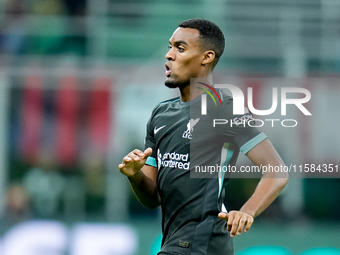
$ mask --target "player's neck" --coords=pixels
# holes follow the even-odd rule
[[[204,84],[213,85],[212,79],[212,75],[209,75],[209,76],[202,78],[198,78],[192,79],[190,80],[190,84],[182,88],[180,88],[181,99],[183,102],[187,102],[194,99],[195,98],[200,95],[205,91],[201,89],[199,89],[204,87],[205,86],[201,84]]]

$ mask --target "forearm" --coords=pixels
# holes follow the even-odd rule
[[[284,172],[266,172],[258,184],[253,194],[239,211],[231,211],[228,213],[219,213],[219,217],[227,221],[227,228],[230,233],[231,238],[242,233],[244,227],[244,232],[247,232],[253,224],[254,218],[263,212],[277,197],[288,182],[288,174]],[[284,164],[282,160],[270,142],[266,139],[250,150],[247,154],[248,158],[257,166],[269,166],[282,168]]]
[[[158,171],[156,167],[145,165],[147,158],[152,154],[152,148],[148,148],[143,152],[137,149],[134,150],[124,157],[122,163],[118,165],[118,167],[121,173],[128,177],[133,190],[136,196],[141,203],[145,206],[152,209],[160,205],[160,198],[158,194],[157,187],[157,175]]]
[[[139,201],[140,201],[140,203],[149,208],[153,209],[159,206],[160,204],[160,198],[158,193],[156,184],[148,177],[142,171],[137,172],[134,176],[128,177],[128,181],[129,180],[134,193]]]
[[[261,213],[274,201],[285,186],[288,182],[288,173],[278,171],[280,172],[267,172],[264,174],[256,188],[254,193],[241,209],[241,211],[245,212],[255,217]],[[267,166],[268,169],[270,166],[275,168],[276,166],[280,169],[283,169],[284,163],[272,145],[269,140],[265,140],[254,148],[250,151],[249,151],[247,155],[255,165],[259,166]]]
[[[288,182],[288,178],[283,177],[273,178],[267,178],[265,175],[260,181],[255,190],[255,191],[248,201],[244,204],[240,211],[247,213],[253,216],[254,218],[261,214],[277,197]]]

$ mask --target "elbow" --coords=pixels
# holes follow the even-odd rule
[[[273,181],[274,186],[276,189],[281,191],[287,185],[289,180],[289,176],[288,173],[283,172],[275,173],[268,173],[270,172],[263,174],[263,177],[272,179]]]
[[[146,208],[152,209],[152,210],[158,207],[160,205],[158,204],[154,204],[149,206]]]
[[[264,173],[263,177],[267,178],[271,178],[271,179],[275,180],[276,185],[282,187],[282,189],[287,185],[289,180],[289,176],[288,172],[283,172],[284,171],[280,172],[268,172]]]
[[[288,173],[284,173],[283,175],[278,178],[279,184],[282,190],[286,185],[287,185],[289,180],[289,176]]]
[[[161,203],[142,203],[143,206],[149,209],[153,209],[157,208],[160,204]]]
[[[155,199],[150,199],[142,201],[140,199],[139,201],[143,206],[150,209],[154,209],[158,207],[161,204],[159,196]]]

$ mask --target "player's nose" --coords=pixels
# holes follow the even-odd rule
[[[170,48],[166,54],[165,57],[168,61],[173,60],[174,60],[173,48]]]

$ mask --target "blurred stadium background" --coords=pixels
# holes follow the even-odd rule
[[[158,102],[175,96],[177,92],[164,87],[164,56],[167,50],[168,40],[178,23],[189,18],[200,17],[210,19],[221,27],[226,37],[226,51],[215,71],[215,83],[232,83],[244,88],[251,86],[257,91],[254,97],[255,104],[262,109],[270,107],[269,87],[292,86],[305,87],[312,92],[312,100],[307,104],[313,116],[309,118],[292,113],[299,122],[298,128],[263,128],[287,164],[322,163],[339,165],[340,145],[339,127],[340,65],[340,0],[181,0],[171,1],[147,0],[0,0],[0,233],[0,254],[7,255],[113,255],[136,255],[155,254],[160,233],[160,211],[143,208],[132,194],[127,180],[119,173],[117,166],[125,154],[135,148],[143,148],[145,126],[153,108]],[[235,238],[236,254],[340,254],[340,178],[293,178],[280,198],[255,222],[251,232]],[[256,184],[257,179],[232,179],[228,189],[228,209],[238,209],[251,194]],[[247,164],[245,157],[241,157],[239,164]]]

